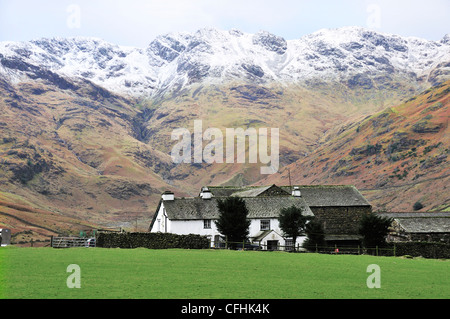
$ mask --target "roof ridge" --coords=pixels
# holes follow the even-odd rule
[[[253,185],[249,185],[247,186],[207,186],[205,187],[212,188],[259,188],[272,186],[274,185],[259,186]]]

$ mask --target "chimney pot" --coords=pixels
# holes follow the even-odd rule
[[[207,187],[203,187],[200,194],[200,197],[205,200],[210,199],[212,198],[212,194],[210,190]]]
[[[162,194],[162,200],[165,201],[170,201],[174,200],[174,193],[170,191],[167,191]]]
[[[292,196],[297,197],[301,197],[301,195],[300,188],[296,186],[296,188],[295,186],[292,192]]]

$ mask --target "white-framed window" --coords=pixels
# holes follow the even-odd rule
[[[205,219],[204,222],[204,229],[211,229],[211,220],[209,219]]]
[[[294,248],[293,239],[286,239],[285,242],[285,250],[288,251],[292,251]]]
[[[270,230],[270,220],[261,220],[260,223],[260,230]]]

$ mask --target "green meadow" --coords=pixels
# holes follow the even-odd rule
[[[326,255],[322,254],[217,250],[173,250],[74,248],[68,249],[0,247],[0,298],[7,299],[230,299],[390,299],[446,299],[450,297],[450,260],[406,259],[399,257],[377,257],[361,255]],[[368,288],[366,279],[373,274],[367,271],[368,266],[373,264],[379,265],[380,288]],[[68,265],[79,265],[79,273],[68,270]],[[81,288],[69,288],[67,282],[72,283],[78,282]],[[72,280],[76,274],[79,281]]]

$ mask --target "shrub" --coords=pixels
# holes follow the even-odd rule
[[[413,206],[414,211],[417,211],[423,208],[422,202],[421,204],[418,200]]]

